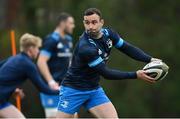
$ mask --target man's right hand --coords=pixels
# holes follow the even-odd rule
[[[21,96],[20,97],[22,100],[25,96],[25,95],[23,91],[23,89],[18,88],[17,87],[13,93],[13,97],[16,98],[17,96]]]
[[[51,89],[55,90],[59,90],[59,86],[58,83],[56,83],[53,79],[49,81],[48,80],[48,84]]]
[[[146,74],[146,71],[142,70],[139,70],[135,73],[137,74],[137,78],[148,82],[151,83],[155,83],[157,81],[153,80],[155,79],[151,77]]]

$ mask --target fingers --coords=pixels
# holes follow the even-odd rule
[[[145,74],[144,75],[144,80],[150,82],[151,83],[155,83],[156,81],[155,82],[154,78],[151,77]]]
[[[55,90],[59,90],[59,86],[58,85],[54,87]]]
[[[156,81],[151,79],[145,78],[144,79],[144,80],[150,83],[155,83]]]
[[[148,72],[141,70],[137,72],[140,72],[138,74],[139,78],[147,82],[151,83],[155,83],[157,81],[153,80],[155,79],[151,77],[146,74]]]
[[[162,61],[162,60],[157,58],[153,58],[152,57],[151,62],[154,61]]]
[[[58,83],[55,82],[55,80],[50,80],[48,83],[49,87],[53,90],[59,90],[59,86]]]
[[[25,96],[25,95],[22,89],[16,89],[14,93],[13,92],[13,97],[16,98],[17,96],[21,96],[20,97],[22,100]]]
[[[144,77],[150,80],[155,80],[155,79],[151,77],[146,74],[144,74]]]
[[[25,97],[25,95],[22,89],[20,89],[17,93],[17,95],[20,95],[21,99]]]
[[[54,90],[59,90],[59,86],[56,82],[56,84],[50,85],[50,88]]]

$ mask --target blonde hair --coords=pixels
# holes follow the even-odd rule
[[[41,38],[28,33],[26,33],[22,35],[20,39],[20,50],[21,52],[26,51],[28,51],[26,50],[30,47],[41,47],[42,43],[42,42]]]

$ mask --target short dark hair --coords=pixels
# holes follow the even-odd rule
[[[102,15],[100,10],[96,8],[89,8],[85,10],[84,15],[84,16],[88,16],[90,15],[97,14],[101,19],[102,17]]]
[[[62,22],[66,21],[69,17],[72,17],[70,14],[63,12],[62,13],[61,12],[57,18],[57,25],[56,23],[57,26]]]

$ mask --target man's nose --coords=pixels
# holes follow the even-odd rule
[[[93,27],[93,25],[91,24],[89,24],[89,29],[92,29]]]

